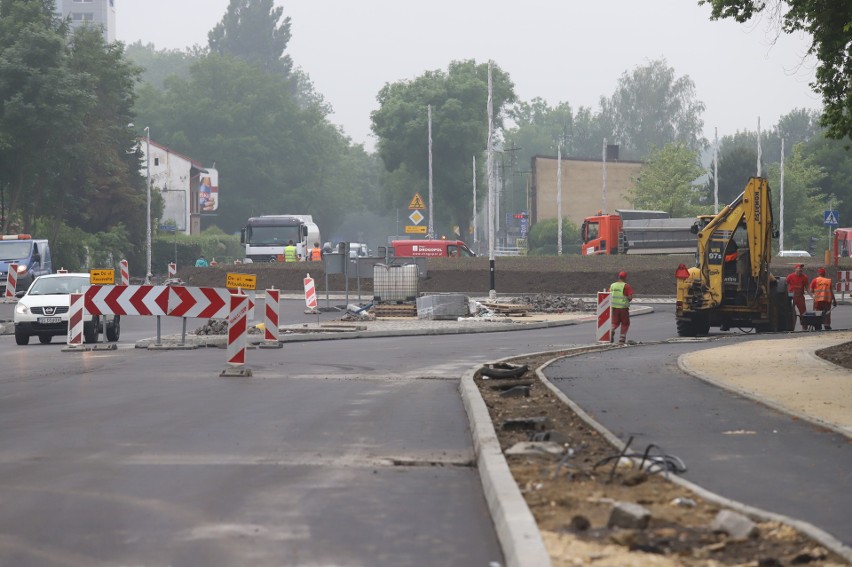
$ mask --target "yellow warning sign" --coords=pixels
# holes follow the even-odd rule
[[[415,193],[415,194],[408,207],[409,210],[423,210],[426,208],[422,198],[419,193]]]
[[[90,283],[93,285],[114,285],[115,281],[114,273],[114,269],[92,269],[90,272]]]
[[[405,225],[405,233],[410,234],[427,234],[427,226],[419,226]]]
[[[256,280],[257,278],[255,274],[230,273],[226,273],[226,288],[233,289],[240,288],[244,290],[256,290]]]

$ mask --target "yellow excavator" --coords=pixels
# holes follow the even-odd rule
[[[692,230],[697,234],[696,265],[688,269],[682,264],[676,273],[677,283],[676,322],[679,336],[706,335],[711,327],[718,327],[722,330],[736,328],[768,332],[791,330],[794,321],[791,300],[787,297],[785,279],[775,279],[770,272],[772,239],[779,235],[774,226],[769,184],[765,178],[751,177],[743,193],[716,215],[699,216]]]

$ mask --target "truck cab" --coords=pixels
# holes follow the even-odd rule
[[[621,228],[621,219],[619,215],[604,215],[599,212],[598,215],[587,217],[581,225],[582,255],[616,254],[618,251],[618,241]]]
[[[0,293],[5,293],[8,271],[11,264],[17,264],[17,279],[16,292],[28,289],[36,277],[52,273],[52,259],[48,240],[37,240],[26,234],[0,235]]]

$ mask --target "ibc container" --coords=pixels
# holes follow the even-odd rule
[[[410,264],[399,266],[390,266],[383,264],[375,264],[373,274],[374,302],[392,302],[413,301],[417,299],[419,282],[418,271],[416,264]]]

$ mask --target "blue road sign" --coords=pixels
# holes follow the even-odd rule
[[[838,226],[839,222],[839,212],[836,210],[829,210],[824,212],[824,226]]]

